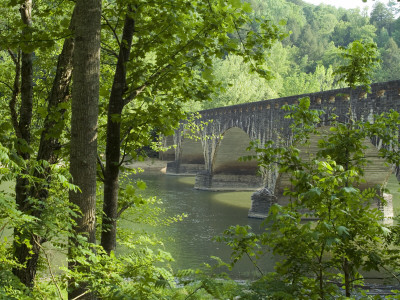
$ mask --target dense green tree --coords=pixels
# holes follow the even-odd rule
[[[384,49],[381,48],[380,55],[382,62],[379,68],[374,77],[377,81],[384,81],[395,80],[399,78],[400,66],[400,50],[396,42],[391,38],[390,38],[386,44]]]
[[[203,109],[233,105],[264,100],[278,97],[278,91],[282,89],[279,85],[281,81],[273,71],[275,79],[267,81],[256,73],[250,73],[248,64],[244,63],[242,57],[231,55],[222,60],[216,58],[213,69],[213,73],[216,79],[222,83],[220,89],[211,96],[211,101],[203,104]],[[273,65],[269,64],[269,68]]]
[[[298,61],[303,57],[307,55],[308,59],[307,66],[304,70],[306,72],[310,72],[315,69],[318,63],[322,58],[325,47],[326,40],[324,41],[318,40],[318,37],[315,33],[315,28],[313,28],[309,25],[306,25],[303,30],[299,38],[298,53],[299,56]]]
[[[396,42],[397,43],[399,43],[400,41],[400,18],[397,18],[392,24],[392,36]]]
[[[370,22],[375,25],[378,31],[378,32],[383,28],[385,28],[390,32],[392,28],[391,27],[393,20],[393,15],[390,9],[383,3],[379,1],[377,1],[374,5],[372,11],[371,10]]]
[[[322,58],[322,64],[327,68],[331,67],[335,67],[340,64],[341,58],[338,54],[339,54],[340,50],[338,47],[337,48],[332,40],[328,45],[327,45]]]
[[[315,22],[315,28],[318,29],[320,35],[323,37],[329,36],[333,31],[337,23],[339,22],[334,14],[328,11],[322,10],[318,10],[316,11]]]
[[[276,23],[280,22],[281,20],[285,20],[287,24],[286,28],[288,32],[291,32],[289,39],[285,39],[283,42],[285,43],[296,42],[303,28],[307,23],[304,13],[301,6],[295,5],[289,1],[274,1],[270,0],[266,1],[256,0],[249,1],[254,9],[253,15],[256,17],[263,17],[268,19]]]
[[[268,49],[277,40],[283,37],[276,26],[268,21],[250,19],[251,8],[249,4],[238,1],[199,1],[195,2],[179,1],[164,1],[156,4],[145,1],[134,3],[125,1],[107,6],[103,15],[107,25],[108,35],[117,38],[107,46],[106,52],[118,53],[115,72],[108,105],[106,141],[106,164],[101,167],[104,190],[102,245],[109,254],[116,247],[116,223],[121,207],[118,206],[118,178],[121,166],[126,160],[127,154],[133,158],[137,157],[142,147],[150,144],[152,134],[168,134],[185,115],[180,103],[190,100],[206,100],[218,84],[212,69],[213,58],[223,58],[228,52],[241,57],[247,66],[246,71],[251,71],[265,78],[270,78],[270,72],[266,71],[263,64],[265,60],[264,49]],[[244,28],[253,21],[258,23],[257,32]],[[114,58],[110,56],[106,61],[112,63]],[[169,10],[172,5],[175,10]],[[116,50],[111,45],[116,45]]]
[[[15,181],[16,207],[21,215],[28,219],[34,218],[35,222],[20,222],[14,223],[14,239],[13,248],[15,263],[13,271],[22,283],[32,288],[36,273],[41,245],[53,235],[55,227],[50,230],[51,218],[48,213],[44,212],[45,203],[53,203],[54,210],[60,203],[54,204],[54,199],[48,199],[49,191],[53,185],[51,176],[53,164],[57,163],[57,155],[55,150],[59,149],[60,139],[60,129],[64,125],[63,110],[58,106],[68,100],[68,92],[71,70],[71,61],[73,45],[73,39],[66,39],[59,57],[57,70],[52,69],[52,64],[48,62],[54,60],[53,52],[55,43],[50,36],[57,37],[67,34],[66,28],[70,22],[63,23],[61,18],[48,13],[52,7],[54,15],[71,9],[69,4],[54,7],[46,2],[35,3],[31,1],[24,1],[19,4],[11,2],[1,7],[3,13],[1,39],[2,57],[3,67],[0,74],[1,79],[2,113],[6,117],[1,121],[2,133],[0,143],[8,148],[8,153],[12,159],[8,163],[14,162],[14,176],[6,179]],[[44,31],[43,26],[51,17],[54,21]],[[12,128],[4,125],[11,122]],[[21,33],[15,36],[16,31]],[[5,56],[11,57],[8,61]],[[43,41],[39,42],[39,36]]]
[[[342,55],[344,59],[344,63],[336,68],[335,73],[339,75],[339,80],[345,82],[349,87],[354,88],[359,85],[362,85],[366,91],[370,91],[370,85],[372,82],[373,70],[378,67],[379,61],[376,43],[361,40],[357,40],[349,45],[347,49],[342,48]]]
[[[382,48],[385,47],[385,46],[388,41],[390,37],[388,32],[386,28],[383,27],[379,32],[377,35],[376,39],[378,47]]]
[[[281,96],[285,96],[298,95],[300,94],[318,92],[328,90],[335,88],[333,70],[331,67],[327,69],[323,66],[317,66],[317,67],[314,73],[297,72],[293,72],[292,74],[285,78],[283,86],[281,93]]]
[[[363,25],[359,24],[361,22],[346,22],[340,21],[336,26],[334,31],[332,35],[333,40],[336,46],[346,46],[353,41],[359,39],[369,40],[373,40],[376,35],[375,33],[376,29],[373,25],[367,24]]]

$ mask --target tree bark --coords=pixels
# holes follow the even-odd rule
[[[56,74],[54,79],[48,102],[48,113],[44,122],[44,130],[42,131],[37,158],[37,160],[45,160],[52,164],[53,164],[57,161],[57,157],[53,151],[60,149],[59,140],[59,134],[62,133],[58,131],[59,126],[58,125],[63,122],[65,110],[59,108],[59,104],[67,102],[70,100],[70,86],[72,71],[72,59],[74,48],[74,38],[69,38],[64,41],[64,43],[62,51],[58,58]],[[74,27],[72,26],[74,17],[71,18],[71,29]]]
[[[75,28],[75,47],[73,57],[73,65],[72,78],[73,82],[72,95],[71,135],[70,156],[70,172],[72,176],[73,183],[80,188],[79,192],[71,191],[69,195],[70,201],[80,209],[81,215],[75,219],[74,229],[77,234],[86,235],[89,243],[95,243],[96,180],[97,148],[97,129],[99,90],[100,67],[100,40],[101,18],[101,0],[77,0],[75,10],[76,17]],[[68,297],[72,299],[85,293],[86,290],[82,284],[79,288],[69,290]],[[73,249],[76,245],[76,240],[70,239],[70,245],[69,258],[73,258]],[[71,260],[68,267],[72,269],[77,267]],[[79,299],[92,298],[91,294],[86,294]]]
[[[351,295],[351,288],[352,290],[351,283],[351,273],[349,261],[348,262],[347,258],[343,258],[343,267],[344,275],[345,293],[346,297],[350,297]]]
[[[31,138],[31,128],[33,97],[33,53],[22,51],[21,62],[21,102],[19,114],[19,121],[14,122],[14,128],[18,138],[17,145],[18,155],[25,160],[29,160],[31,154],[26,150],[26,146],[29,146]],[[25,240],[26,232],[18,228],[14,228],[14,240],[13,245],[15,258],[21,265],[26,265],[26,269],[20,269],[14,268],[13,273],[20,279],[22,283],[29,287],[33,287],[33,279],[36,273],[36,265],[31,266],[27,256],[28,248],[25,244],[20,242]],[[16,179],[16,185],[15,187],[17,207],[23,212],[27,211],[29,205],[26,200],[28,193],[28,180],[21,174]],[[21,4],[20,9],[21,18],[26,27],[30,27],[32,24],[31,13],[32,15],[32,0],[26,0]],[[28,170],[26,169],[21,172],[28,175]],[[22,35],[26,34],[27,29],[23,29]],[[35,253],[32,257],[36,256]]]
[[[74,41],[72,37],[64,41],[63,48],[61,53],[58,58],[56,74],[48,100],[48,114],[45,119],[44,124],[44,129],[41,136],[37,158],[37,160],[45,160],[52,164],[56,163],[57,157],[53,152],[58,148],[59,141],[54,129],[58,122],[62,121],[65,112],[60,110],[57,120],[53,115],[60,103],[65,102],[69,100],[69,87],[71,79],[72,63],[72,55],[74,47]],[[34,279],[36,275],[38,259],[41,245],[46,239],[30,232],[17,230],[13,233],[17,240],[23,240],[27,238],[32,246],[31,250],[24,244],[14,243],[14,251],[15,257],[19,263],[26,267],[22,269],[15,268],[13,272],[27,287],[33,287]],[[40,217],[42,210],[35,208],[27,203],[26,199],[28,194],[28,182],[19,177],[16,184],[17,203],[20,210],[38,218]],[[40,186],[32,186],[29,190],[29,196],[44,202],[48,196],[48,190]],[[34,172],[34,177],[41,178],[48,178],[49,170],[45,170],[45,173]],[[29,113],[27,108],[24,116],[21,111],[19,124],[23,124],[22,121]],[[25,130],[19,130],[20,134],[26,137]],[[32,93],[32,89],[25,88],[28,90]],[[29,76],[32,82],[31,72]],[[28,86],[26,80],[24,85]]]
[[[129,6],[125,19],[122,38],[116,69],[109,102],[107,125],[106,148],[106,163],[104,175],[104,196],[103,211],[101,245],[108,254],[116,248],[116,225],[118,210],[119,174],[120,158],[120,146],[121,124],[119,120],[124,106],[124,94],[126,90],[126,63],[128,62],[131,49],[132,40],[135,28],[135,23],[131,16],[132,10]]]

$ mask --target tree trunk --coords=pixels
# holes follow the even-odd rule
[[[70,86],[72,71],[72,57],[74,49],[74,38],[69,38],[64,41],[64,43],[62,51],[58,58],[56,74],[54,79],[48,102],[48,113],[44,122],[44,130],[42,131],[37,159],[38,160],[45,160],[52,164],[54,164],[57,160],[57,156],[54,155],[54,151],[60,148],[58,135],[62,132],[57,131],[59,127],[58,124],[63,123],[65,110],[60,110],[59,105],[61,103],[68,102],[70,98]],[[71,25],[73,22],[74,17],[71,18]]]
[[[71,133],[70,158],[70,172],[72,176],[73,183],[81,189],[77,192],[71,191],[69,195],[71,203],[75,204],[81,211],[81,215],[75,218],[74,229],[76,233],[86,235],[89,243],[95,243],[96,182],[97,132],[100,67],[100,40],[101,18],[101,0],[77,0],[75,10],[76,17],[75,28],[75,47],[73,57],[73,65],[72,78],[73,82],[72,97]],[[69,290],[69,298],[72,299],[85,293],[84,284],[78,288]],[[73,258],[73,249],[76,245],[76,240],[72,239],[70,243],[69,258]],[[73,269],[77,266],[70,261],[69,268]],[[89,293],[79,299],[92,298]]]
[[[343,263],[344,279],[345,289],[345,293],[346,297],[350,297],[351,295],[351,268],[348,260],[346,259],[348,258],[344,258]]]
[[[102,226],[101,245],[108,254],[116,248],[116,223],[118,211],[119,170],[120,160],[120,136],[121,124],[117,116],[121,116],[122,110],[124,106],[124,93],[126,89],[126,64],[129,59],[131,49],[132,39],[134,32],[134,21],[130,15],[132,11],[130,6],[125,19],[121,44],[112,88],[109,103],[107,125],[106,150],[106,164],[104,178],[104,192],[103,215]]]
[[[14,123],[14,128],[17,134],[17,146],[18,154],[25,160],[29,160],[30,156],[29,152],[25,148],[20,146],[24,144],[29,145],[31,138],[31,134],[30,130],[32,117],[33,95],[33,53],[28,53],[23,50],[21,62],[21,102],[19,114],[19,121]],[[29,287],[33,287],[33,280],[36,273],[36,264],[32,264],[29,260],[27,255],[29,251],[28,246],[20,242],[25,240],[27,233],[20,229],[15,227],[14,232],[14,240],[13,245],[15,259],[27,268],[21,269],[14,268],[13,273],[20,279],[22,283]],[[29,205],[26,200],[28,193],[28,180],[22,174],[16,178],[16,185],[15,187],[17,207],[24,212],[28,210]],[[32,24],[31,13],[32,15],[32,0],[25,0],[20,9],[21,18],[26,27],[30,27]],[[22,36],[26,35],[27,29],[23,29]],[[29,171],[26,169],[21,172],[28,174]],[[31,257],[36,257],[36,253]],[[34,247],[33,251],[38,250]]]
[[[59,104],[69,100],[69,87],[71,79],[72,63],[72,55],[74,46],[74,42],[73,38],[65,39],[62,51],[58,58],[56,74],[48,101],[48,114],[43,124],[44,129],[41,136],[37,160],[45,160],[52,164],[56,163],[57,159],[53,152],[58,148],[58,139],[55,135],[54,129],[58,122],[62,122],[64,111],[59,111],[56,119],[54,115]],[[16,230],[13,234],[20,240],[29,239],[33,249],[29,249],[25,244],[14,243],[14,251],[17,261],[26,267],[23,269],[14,269],[13,271],[26,286],[32,287],[36,273],[41,244],[46,240],[35,234],[24,231],[23,232]],[[40,217],[42,210],[33,207],[26,202],[28,181],[22,179],[17,179],[16,189],[17,193],[17,202],[20,210],[38,218]],[[44,202],[48,196],[48,189],[38,186],[32,186],[29,191],[30,197],[40,200]],[[46,170],[43,174],[35,171],[34,176],[40,178],[47,178],[50,170]],[[20,115],[21,121],[24,116]]]

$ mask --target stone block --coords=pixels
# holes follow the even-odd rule
[[[256,191],[251,197],[251,207],[248,214],[248,217],[255,218],[264,218],[268,215],[270,207],[275,203],[277,202],[277,199],[271,192],[268,188],[265,187],[261,189]]]

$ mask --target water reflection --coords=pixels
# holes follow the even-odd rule
[[[146,181],[148,187],[144,194],[146,196],[156,196],[162,200],[168,216],[185,213],[189,216],[183,220],[168,227],[158,233],[165,242],[166,250],[170,252],[176,260],[173,267],[182,268],[196,268],[205,262],[214,263],[210,256],[218,256],[225,261],[229,261],[230,249],[223,244],[212,241],[213,237],[219,235],[231,225],[250,225],[255,231],[259,231],[261,220],[249,219],[247,215],[251,202],[251,192],[216,192],[193,190],[194,177],[184,177],[160,175],[147,175],[142,174],[134,176]],[[256,272],[256,268],[246,259],[237,265],[231,275],[236,278],[251,278]],[[263,271],[273,271],[273,265],[270,259],[264,258],[261,262]]]

